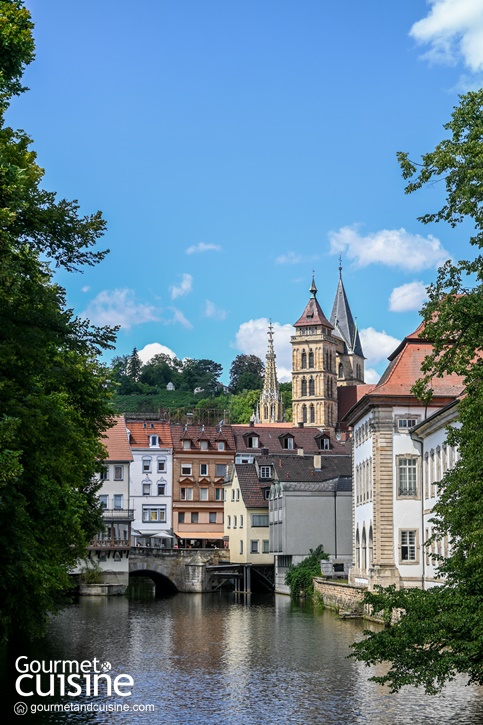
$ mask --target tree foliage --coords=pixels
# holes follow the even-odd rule
[[[229,388],[232,393],[237,394],[247,390],[260,390],[263,386],[265,369],[262,360],[255,355],[239,354],[233,361],[230,370],[230,379]]]
[[[432,378],[454,372],[464,377],[466,392],[458,404],[459,427],[448,430],[448,443],[459,448],[460,457],[454,468],[445,474],[439,488],[439,498],[434,510],[432,541],[437,542],[447,538],[451,543],[449,555],[438,564],[442,584],[427,591],[389,589],[366,595],[366,601],[375,611],[401,609],[403,614],[397,624],[383,631],[366,634],[366,638],[354,646],[354,656],[368,664],[386,661],[392,664],[387,674],[373,679],[389,684],[394,691],[408,684],[423,686],[427,692],[434,693],[457,674],[463,674],[469,683],[483,683],[483,357],[483,200],[483,90],[463,95],[446,128],[451,135],[423,157],[420,167],[410,161],[407,154],[398,154],[404,178],[411,179],[406,188],[408,194],[440,180],[446,184],[446,200],[441,209],[421,217],[422,222],[446,221],[453,227],[468,220],[474,229],[470,241],[477,251],[475,259],[446,262],[438,271],[437,279],[428,289],[429,298],[422,311],[425,324],[425,336],[433,342],[434,350],[423,363],[423,376],[413,390],[421,400],[430,400]]]
[[[97,359],[99,352],[113,346],[115,335],[111,328],[92,328],[87,321],[76,318],[66,307],[65,290],[54,282],[49,262],[71,271],[100,261],[106,252],[92,249],[106,226],[99,212],[80,218],[76,201],[56,200],[56,195],[42,188],[43,171],[37,164],[30,138],[22,131],[16,131],[5,124],[5,112],[12,96],[24,90],[20,82],[23,69],[32,60],[34,48],[31,17],[20,1],[0,2],[0,414],[0,569],[0,639],[18,631],[32,637],[40,635],[49,613],[56,610],[65,589],[70,586],[69,570],[84,553],[91,537],[100,529],[102,520],[93,477],[105,453],[99,439],[110,423],[111,411],[106,372]]]
[[[314,592],[313,579],[321,576],[321,571],[320,560],[328,560],[328,555],[324,550],[321,544],[314,550],[309,548],[309,554],[302,562],[289,568],[285,577],[285,583],[289,586],[292,597],[299,597],[302,592],[306,596],[312,596]]]

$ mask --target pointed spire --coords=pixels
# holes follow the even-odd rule
[[[340,256],[339,261],[339,270],[340,276],[331,315],[330,321],[344,342],[348,352],[363,357],[363,353],[357,325],[354,321],[342,280],[342,264]]]
[[[265,377],[263,390],[260,397],[258,409],[258,417],[261,422],[282,422],[283,416],[281,397],[277,377],[275,360],[276,356],[274,351],[273,338],[273,328],[272,321],[270,318],[268,333],[268,346],[266,358]]]
[[[316,298],[317,291],[318,291],[316,286],[314,276],[315,272],[313,270],[312,277],[312,281],[311,286],[309,290],[313,298]]]

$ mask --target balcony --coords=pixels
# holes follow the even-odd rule
[[[88,550],[111,550],[128,549],[131,547],[131,543],[129,539],[111,539],[107,538],[105,539],[94,539],[88,547],[87,546]]]
[[[130,509],[114,508],[113,509],[103,508],[102,512],[104,521],[107,522],[134,521],[134,509]]]

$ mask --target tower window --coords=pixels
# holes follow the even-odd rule
[[[307,406],[304,404],[302,407],[302,422],[305,423],[307,422]]]
[[[313,368],[314,366],[314,354],[312,350],[309,350],[308,364],[309,368]]]
[[[309,395],[311,396],[315,395],[315,382],[313,378],[311,377],[309,380]]]
[[[307,366],[307,355],[305,350],[302,350],[301,357],[301,368],[306,368]]]
[[[301,383],[301,396],[303,396],[303,397],[307,395],[307,382],[305,378],[306,377],[303,377]]]

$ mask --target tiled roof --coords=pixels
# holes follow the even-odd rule
[[[128,439],[125,422],[123,416],[114,416],[114,425],[106,431],[101,440],[103,444],[107,449],[107,454],[106,461],[132,461],[133,459]]]
[[[226,451],[235,452],[235,444],[231,426],[206,426],[192,425],[184,426],[179,424],[171,425],[173,445],[175,449],[183,449],[182,440],[191,440],[191,450],[200,449],[200,440],[208,441],[208,450],[214,451],[218,450],[217,441],[224,441],[226,444]]]
[[[264,497],[263,489],[270,485],[271,481],[266,481],[262,484],[258,477],[255,464],[241,464],[235,466],[238,480],[242,494],[243,500],[247,508],[268,508],[268,502]]]
[[[352,464],[350,455],[339,456],[329,455],[320,455],[320,471],[314,467],[314,456],[308,456],[293,455],[289,456],[263,456],[259,459],[259,465],[273,465],[275,470],[275,477],[281,482],[311,483],[335,480],[342,476],[350,479],[352,474]]]
[[[342,281],[342,277],[340,277],[332,311],[330,321],[335,330],[335,334],[339,334],[341,336],[346,348],[344,352],[354,353],[359,356],[363,357],[363,353],[359,333],[353,318]]]
[[[315,296],[310,298],[302,315],[294,324],[294,327],[309,326],[323,326],[331,330],[334,328],[325,316],[319,303]]]
[[[251,425],[233,424],[232,428],[234,433],[237,452],[241,453],[260,454],[261,449],[267,448],[271,454],[291,455],[298,449],[302,449],[305,454],[317,454],[321,452],[317,444],[316,438],[325,430],[314,427],[299,427],[288,424],[284,425],[276,424],[257,424]],[[326,454],[351,454],[350,441],[338,441],[331,438],[331,447],[329,451],[322,451]],[[259,448],[248,448],[247,444],[249,436],[258,435],[259,439]],[[294,438],[293,449],[283,449],[284,438],[287,434]]]
[[[130,443],[132,448],[149,448],[149,435],[159,435],[159,446],[164,447],[171,448],[173,445],[171,433],[171,428],[169,424],[164,422],[154,420],[141,421],[143,420],[132,420],[126,419],[126,425],[130,433]]]
[[[290,482],[284,483],[284,492],[293,491],[322,492],[352,492],[352,481],[350,477],[339,477],[339,478],[321,482],[305,482],[301,483],[297,482]]]

